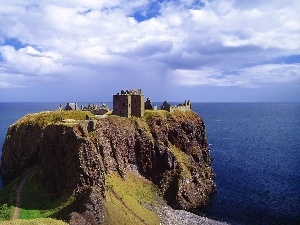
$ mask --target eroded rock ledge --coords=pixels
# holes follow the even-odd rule
[[[26,169],[39,164],[41,182],[47,187],[58,193],[69,191],[85,199],[85,208],[73,213],[73,218],[82,216],[82,220],[93,221],[98,224],[105,222],[104,208],[106,176],[112,172],[116,172],[125,179],[128,168],[135,167],[141,175],[154,183],[162,192],[168,204],[175,209],[183,209],[187,210],[208,204],[209,196],[215,190],[211,162],[204,124],[201,118],[195,112],[177,112],[154,111],[148,112],[141,118],[125,118],[114,116],[98,119],[94,131],[88,132],[87,128],[80,123],[70,123],[66,124],[58,122],[40,124],[30,120],[23,119],[10,127],[4,144],[1,162],[1,174],[5,183],[10,182]]]

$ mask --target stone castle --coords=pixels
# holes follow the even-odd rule
[[[121,90],[121,92],[113,95],[113,114],[124,117],[132,117],[130,116],[138,117],[142,117],[146,110],[157,110],[157,105],[153,106],[149,97],[146,101],[141,89],[136,90]],[[96,115],[103,115],[109,112],[109,108],[104,104],[100,107],[96,106],[98,105],[89,104],[87,108],[82,106],[79,108],[76,103],[68,103],[64,110],[77,110],[90,111]],[[191,105],[190,100],[187,100],[183,103],[178,105],[172,106],[165,100],[160,108],[160,109],[165,110],[169,112],[174,112],[175,110],[186,111],[191,111]],[[62,110],[62,106],[60,104],[59,110]]]
[[[129,117],[133,116],[138,117],[142,117],[144,114],[145,110],[157,110],[157,106],[153,106],[149,97],[145,103],[144,101],[144,96],[141,89],[136,90],[124,91],[122,89],[121,93],[122,94],[118,93],[115,95],[113,95],[113,114],[125,117]],[[190,111],[191,109],[191,105],[190,100],[186,100],[183,104],[180,104],[176,106],[171,106],[166,100],[161,107],[161,110],[165,110],[169,112],[174,112],[175,110],[186,111]]]
[[[128,91],[128,90],[124,91],[122,90],[120,94],[118,93],[115,95],[113,95],[113,114],[125,117],[129,117],[133,116],[138,117],[142,117],[144,114],[145,109],[144,102],[144,96],[142,93],[141,89],[136,90],[138,91],[132,90]]]

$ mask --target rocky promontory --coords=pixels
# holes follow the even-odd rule
[[[168,205],[175,209],[190,210],[207,204],[211,193],[215,190],[211,160],[203,120],[194,112],[190,111],[186,112],[174,111],[173,113],[159,110],[155,111],[147,111],[142,118],[126,118],[112,115],[105,117],[86,121],[86,112],[45,112],[28,115],[9,127],[3,148],[1,162],[1,175],[4,183],[8,184],[24,171],[34,166],[38,169],[39,179],[42,184],[51,191],[60,195],[68,193],[76,198],[68,210],[70,223],[77,224],[110,224],[108,197],[117,199],[121,205],[129,209],[129,201],[118,196],[117,186],[112,181],[113,177],[119,177],[122,183],[134,175],[153,185]],[[144,207],[152,210],[154,203],[150,207],[147,203],[139,202]],[[135,213],[135,217],[143,221],[143,217]]]

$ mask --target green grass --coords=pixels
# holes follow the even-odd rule
[[[58,196],[51,193],[46,189],[39,183],[38,174],[38,167],[35,167],[25,172],[4,188],[0,190],[0,221],[5,221],[10,220],[14,211],[16,202],[16,193],[19,186],[23,178],[27,173],[31,173],[26,182],[21,195],[21,208],[19,218],[22,222],[26,219],[30,219],[51,217],[55,217],[62,210],[68,206],[72,204],[75,199],[68,195]],[[41,224],[36,220],[34,221],[28,221],[24,224]],[[48,222],[43,224],[63,224],[61,223],[51,223],[47,220],[44,221]],[[22,224],[24,223],[13,223],[16,224]],[[1,225],[4,222],[0,222]]]
[[[148,137],[152,136],[151,131],[150,127],[149,129],[149,124],[143,119],[138,119],[140,120],[135,120],[135,124],[137,125],[138,129],[142,129],[144,133],[146,133],[148,135],[150,136]]]
[[[24,220],[18,220],[6,221],[0,222],[0,225],[64,225],[68,224],[60,220],[57,220],[49,218],[38,218],[40,219]]]
[[[6,204],[2,204],[0,207],[0,221],[10,220],[14,207],[10,206]],[[1,221],[0,223],[1,225]]]
[[[87,115],[90,117],[95,117],[93,116],[95,115],[88,111],[79,111],[72,110],[70,111],[52,111],[35,113],[33,114],[29,114],[17,121],[15,125],[26,124],[36,124],[44,128],[45,127],[50,124],[56,123],[60,123],[62,119],[64,119],[85,120]]]
[[[0,221],[10,220],[14,211],[16,202],[17,188],[18,190],[19,185],[22,180],[24,176],[25,175],[21,175],[8,185],[1,189],[0,190]]]
[[[167,111],[163,110],[145,110],[144,117],[147,120],[152,118],[153,117],[160,117],[164,119],[169,117],[170,115],[171,117],[171,113]]]
[[[155,206],[159,191],[151,182],[143,178],[132,172],[127,172],[125,180],[122,179],[119,175],[115,173],[111,173],[107,178],[106,183],[106,202],[105,204],[107,212],[107,219],[106,224],[160,224],[160,219],[156,213],[146,208],[145,205],[150,205]]]
[[[191,176],[190,168],[191,166],[189,162],[189,158],[190,156],[173,145],[170,144],[170,146],[169,150],[173,153],[177,160],[181,169],[184,174],[182,175],[189,177]]]
[[[22,200],[22,204],[19,219],[27,219],[40,218],[51,217],[64,208],[70,205],[74,200],[74,198],[67,196],[69,195],[57,196],[54,194],[49,192],[39,183],[38,178],[38,173],[34,171],[28,179],[23,189],[21,198]]]

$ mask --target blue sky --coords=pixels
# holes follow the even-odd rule
[[[2,0],[0,4],[0,102],[18,101],[57,101],[98,102],[112,101],[112,95],[123,89],[142,89],[146,97],[150,97],[154,101],[182,101],[188,98],[195,102],[211,102],[300,101],[300,1],[288,0],[253,1],[229,0],[179,0],[171,1],[137,0],[133,1],[117,0],[72,0],[67,1],[51,0],[47,1],[25,0]]]

